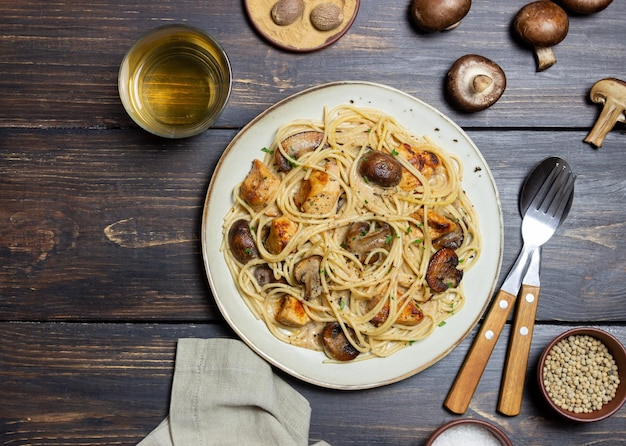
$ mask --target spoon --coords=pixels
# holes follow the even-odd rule
[[[463,414],[467,408],[515,301],[522,283],[522,277],[527,269],[531,254],[551,238],[563,216],[567,204],[571,202],[571,195],[573,188],[574,176],[570,170],[552,161],[552,169],[546,168],[536,169],[528,176],[526,192],[531,198],[525,211],[522,226],[523,248],[496,297],[452,386],[443,405],[454,413]],[[546,198],[557,203],[553,206],[545,206]],[[523,205],[527,203],[526,197]]]
[[[540,267],[540,246],[532,251],[530,264],[522,283],[516,310],[515,321],[511,332],[498,403],[498,411],[504,415],[513,416],[520,414],[524,386],[540,289],[539,273]],[[566,180],[571,180],[571,187],[565,181],[564,203],[560,204],[564,206],[562,214],[557,223],[558,228],[566,218],[572,205],[574,193],[574,178],[571,169],[565,160],[557,157],[550,157],[539,163],[526,180],[520,195],[520,213],[525,216],[534,197],[538,194],[543,179],[548,177],[556,166],[571,174]]]

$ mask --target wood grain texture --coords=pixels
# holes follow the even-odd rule
[[[236,130],[212,129],[194,139],[167,142],[135,130],[66,130],[0,129],[0,259],[4,266],[0,272],[0,320],[185,320],[202,321],[219,319],[208,288],[200,251],[200,226],[204,199],[213,168]],[[520,219],[516,200],[525,175],[546,155],[564,157],[578,176],[574,201],[567,220],[543,249],[542,294],[537,317],[543,321],[626,321],[624,269],[626,254],[619,248],[625,227],[626,211],[615,202],[626,186],[622,172],[626,171],[626,160],[621,150],[609,144],[597,152],[581,142],[583,132],[559,131],[467,131],[482,152],[491,169],[499,191],[504,217],[505,242],[501,281],[521,250]]]
[[[116,0],[105,0],[95,5],[85,0],[52,4],[29,0],[17,2],[0,1],[0,28],[3,32],[0,49],[3,55],[0,71],[4,86],[0,122],[11,127],[33,127],[112,128],[133,126],[120,104],[117,94],[117,72],[124,53],[141,34],[156,26],[176,22],[188,23],[205,29],[220,41],[231,59],[234,76],[233,93],[229,104],[217,126],[237,127],[280,99],[309,86],[336,80],[357,79],[384,83],[411,93],[438,108],[465,127],[563,127],[590,128],[600,110],[587,99],[589,90],[595,81],[605,77],[625,78],[626,48],[623,44],[626,9],[618,3],[594,16],[572,16],[568,37],[555,48],[557,64],[546,72],[536,73],[532,51],[517,42],[510,33],[510,21],[525,0],[497,1],[493,0],[475,1],[470,12],[457,29],[450,33],[422,34],[413,28],[408,21],[408,3],[404,1],[363,2],[354,25],[340,41],[325,50],[307,54],[294,54],[274,48],[255,33],[248,22],[241,2],[214,1],[209,4],[190,0],[170,2],[138,1],[121,7]],[[499,102],[484,113],[468,115],[453,111],[444,99],[442,85],[448,69],[457,58],[468,53],[478,53],[499,63],[507,74],[507,89]]]
[[[215,325],[147,324],[74,324],[0,323],[0,337],[6,341],[0,344],[0,379],[3,401],[0,417],[0,437],[6,445],[116,444],[134,445],[151,431],[167,414],[177,338],[231,337],[233,333]],[[283,378],[310,401],[312,409],[310,439],[323,440],[333,445],[420,445],[437,426],[454,418],[442,406],[443,396],[441,389],[449,387],[471,341],[471,335],[443,361],[404,381],[380,388],[356,392],[321,389],[300,382],[277,371]],[[513,439],[515,445],[557,444],[585,444],[616,445],[626,436],[623,410],[605,422],[579,426],[559,422],[540,398],[533,369],[528,375],[521,416],[505,417],[495,413],[501,371],[506,342],[499,342],[466,416],[485,419],[499,426]],[[541,351],[553,337],[568,327],[538,326],[531,353],[531,364],[536,364]],[[626,329],[622,327],[611,331],[621,342],[626,342]]]

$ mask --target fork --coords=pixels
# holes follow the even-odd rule
[[[530,265],[523,280],[507,353],[498,402],[498,411],[505,415],[514,416],[520,414],[526,372],[531,344],[540,289],[539,273],[540,267],[540,246],[534,246],[538,243],[543,244],[550,238],[567,214],[567,205],[573,195],[575,178],[569,169],[562,167],[548,188],[548,180],[554,176],[555,168],[533,200],[524,216],[522,224],[522,235],[525,245],[529,245],[532,254]]]
[[[522,227],[523,248],[515,264],[505,280],[492,305],[466,357],[444,402],[444,406],[454,413],[461,414],[465,412],[468,406],[514,303],[521,285],[522,275],[526,270],[531,253],[549,240],[554,233],[567,208],[567,203],[573,191],[573,173],[560,165],[554,167],[536,194],[524,215]]]

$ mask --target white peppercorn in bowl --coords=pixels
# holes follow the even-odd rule
[[[541,355],[537,369],[537,376],[540,390],[548,404],[554,411],[570,421],[579,422],[591,422],[603,420],[618,411],[626,400],[626,350],[619,340],[607,332],[593,327],[581,327],[569,330],[561,334],[551,341]]]

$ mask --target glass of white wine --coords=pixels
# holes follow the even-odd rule
[[[186,25],[176,24],[159,27],[143,35],[129,50],[124,57],[119,71],[118,87],[121,100],[128,114],[142,128],[156,135],[171,138],[183,138],[199,134],[211,126],[224,109],[230,95],[232,80],[231,66],[225,51],[215,39],[200,29]]]

